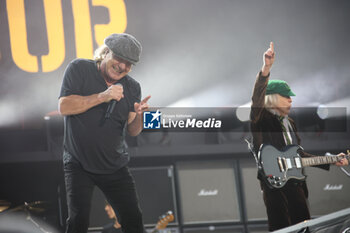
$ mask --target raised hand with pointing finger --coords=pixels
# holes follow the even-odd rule
[[[263,76],[267,76],[269,73],[272,66],[274,62],[275,57],[274,46],[273,42],[270,42],[270,46],[264,54],[263,61],[264,61],[262,69],[262,74]]]
[[[254,86],[250,116],[250,127],[252,135],[253,149],[252,151],[254,155],[261,155],[261,149],[266,145],[270,145],[284,152],[279,155],[285,160],[288,153],[284,153],[293,145],[301,145],[301,139],[298,134],[296,122],[289,116],[292,107],[293,97],[296,95],[286,81],[277,79],[270,79],[270,71],[275,59],[275,54],[274,43],[270,41],[270,45],[263,55],[263,65],[260,72],[258,72]],[[258,176],[263,199],[268,215],[268,223],[270,232],[274,231],[302,222],[311,218],[307,199],[308,191],[305,177],[301,179],[290,179],[286,185],[282,187],[282,179],[286,180],[288,170],[283,173],[283,178],[272,175],[264,172],[263,166],[273,166],[275,161],[270,160],[259,165]],[[296,153],[300,156],[302,161],[317,160],[317,155],[311,154],[300,148]],[[344,156],[343,152],[338,155],[336,166],[345,166],[350,163]],[[321,163],[323,164],[316,167],[328,170],[330,165]],[[276,184],[277,186],[270,187],[270,184]]]

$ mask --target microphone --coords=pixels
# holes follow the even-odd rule
[[[109,119],[111,115],[111,114],[113,111],[117,102],[118,102],[118,101],[114,99],[112,100],[111,100],[107,108],[105,115],[105,119]],[[121,85],[119,86],[123,87],[123,85],[119,83],[115,84],[116,85]]]

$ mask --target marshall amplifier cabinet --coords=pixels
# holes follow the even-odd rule
[[[95,187],[92,198],[91,205],[90,214],[90,218],[89,222],[90,222],[89,228],[89,232],[95,232],[91,230],[101,230],[103,226],[113,222],[113,220],[110,220],[107,215],[105,211],[105,197],[103,193],[96,187]]]
[[[345,208],[350,207],[350,200],[349,196],[350,192],[350,179],[338,166],[331,165],[329,171],[324,170],[319,168],[311,167],[306,168],[307,179],[306,179],[309,191],[309,198],[310,209],[311,215],[315,217],[331,213]],[[343,167],[349,171],[350,169],[349,167]]]
[[[233,161],[229,160],[215,161],[192,161],[180,162],[176,163],[179,190],[180,202],[183,224],[198,224],[218,222],[236,222],[240,221],[240,216],[236,185],[235,173]]]
[[[245,159],[239,160],[240,167],[242,175],[243,185],[243,192],[245,203],[246,213],[248,221],[265,220],[267,221],[267,215],[260,186],[260,182],[257,178],[257,169],[255,161],[252,157],[248,157],[251,159]]]
[[[168,211],[172,211],[174,215],[174,220],[167,225],[172,226],[177,225],[177,218],[176,201],[174,191],[174,185],[173,166],[168,166],[166,167],[153,167],[129,168],[134,178],[139,198],[139,202],[143,213],[143,220],[146,227],[153,227],[158,221],[159,217],[166,213]],[[104,209],[105,205],[105,198],[103,193],[97,188],[95,188],[92,200],[90,218],[90,230],[99,229],[104,225],[110,222]]]
[[[168,226],[177,225],[177,216],[176,201],[174,185],[174,171],[173,166],[167,166],[163,167],[152,167],[132,168],[131,171],[134,177],[139,197],[140,204],[143,214],[143,219],[145,226],[151,226],[155,225],[158,221],[159,217],[169,211],[172,211],[174,216],[174,221],[169,222]]]

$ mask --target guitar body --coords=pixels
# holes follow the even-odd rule
[[[302,148],[297,145],[290,145],[286,147],[281,151],[270,145],[265,145],[263,144],[260,148],[259,152],[260,166],[260,171],[269,187],[274,188],[282,188],[290,179],[303,180],[306,178],[302,171],[301,158],[297,151]]]

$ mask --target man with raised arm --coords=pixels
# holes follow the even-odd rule
[[[295,144],[300,145],[300,141],[294,121],[288,116],[292,103],[291,97],[295,95],[286,82],[281,80],[269,80],[270,71],[275,59],[274,45],[271,41],[270,46],[264,54],[263,59],[263,65],[261,71],[258,73],[253,91],[251,111],[251,128],[253,139],[254,150],[256,154],[262,144],[269,144],[281,151],[287,145]],[[269,228],[269,231],[273,231],[310,219],[310,215],[307,202],[308,192],[305,181],[297,181],[291,180],[286,185],[281,188],[271,188],[266,184],[262,175],[258,172],[258,177],[260,181],[263,197],[267,212]],[[338,166],[348,165],[348,160],[344,158],[335,164]],[[312,157],[312,155],[300,150],[301,157]],[[329,169],[329,165],[322,165],[320,168]],[[345,155],[340,152],[339,156]]]

